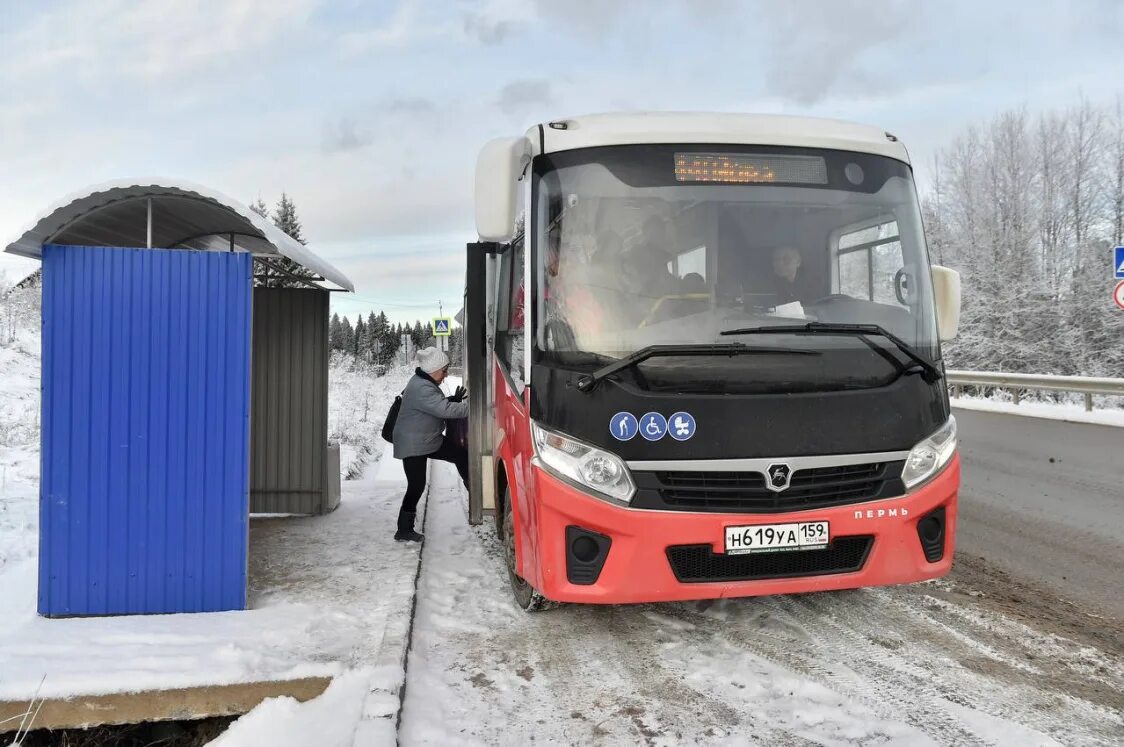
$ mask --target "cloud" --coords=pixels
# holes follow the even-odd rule
[[[469,14],[464,17],[463,26],[465,34],[487,45],[493,45],[501,43],[510,36],[514,29],[514,24],[506,20],[492,20],[478,14]]]
[[[278,39],[299,33],[321,0],[224,0],[201,12],[197,4],[170,0],[147,0],[141,4],[127,0],[109,0],[98,3],[71,3],[52,11],[35,14],[21,27],[3,34],[5,52],[0,62],[0,79],[14,80],[27,74],[65,70],[68,79],[95,79],[110,75],[167,82],[168,78],[209,70],[226,69],[274,44]]]
[[[525,79],[513,81],[502,88],[495,104],[507,114],[521,114],[537,107],[545,107],[552,104],[551,83],[545,79]]]
[[[362,129],[350,118],[343,118],[334,122],[327,123],[325,127],[323,146],[324,151],[330,153],[352,151],[361,149],[369,145],[373,139],[370,133]]]
[[[404,97],[394,97],[383,101],[375,106],[376,111],[381,113],[409,115],[414,116],[435,114],[438,110],[437,104],[433,100],[418,96],[406,96]]]
[[[770,52],[765,57],[768,66],[765,79],[769,92],[805,105],[815,103],[833,92],[886,90],[893,85],[892,71],[875,70],[867,65],[864,56],[873,49],[896,44],[917,26],[924,12],[923,5],[907,0],[835,0],[828,4],[815,0],[789,0],[783,3],[763,2],[758,7],[767,28]]]
[[[533,6],[538,16],[549,23],[562,23],[574,30],[598,36],[602,36],[615,26],[619,19],[635,8],[648,8],[650,4],[636,0],[615,0],[607,2],[603,0],[570,0],[561,4],[555,0],[533,0]]]
[[[454,29],[446,15],[436,4],[417,0],[402,0],[388,22],[374,27],[346,32],[340,36],[340,45],[344,52],[351,55],[360,55],[372,52],[405,49],[420,42],[453,36]]]

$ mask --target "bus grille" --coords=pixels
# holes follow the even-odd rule
[[[805,469],[794,472],[788,489],[778,492],[766,489],[765,476],[761,472],[662,471],[634,473],[638,490],[631,504],[638,508],[708,512],[761,513],[795,511],[843,505],[899,496],[905,492],[900,477],[903,461]]]
[[[834,539],[828,547],[823,549],[769,552],[740,555],[715,554],[710,544],[673,546],[666,550],[672,570],[679,581],[686,583],[740,581],[836,574],[858,571],[863,567],[873,543],[873,536],[848,536]]]

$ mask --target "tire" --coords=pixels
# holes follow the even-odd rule
[[[501,495],[497,495],[496,500],[502,504],[497,506],[494,510],[494,527],[497,539],[503,544],[505,534],[504,532],[505,510],[507,503],[507,495],[506,491]]]
[[[505,560],[510,584],[515,602],[520,608],[527,612],[531,612],[541,610],[547,606],[547,600],[526,581],[519,577],[515,569],[515,540],[516,532],[514,526],[512,504],[510,488],[506,488],[504,496],[503,517],[503,543]]]

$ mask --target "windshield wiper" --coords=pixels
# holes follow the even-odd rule
[[[922,370],[922,378],[929,383],[934,383],[942,377],[942,372],[936,365],[908,343],[877,324],[857,324],[818,322],[812,322],[802,325],[778,325],[742,328],[722,331],[720,335],[761,334],[832,335],[851,335],[859,337],[878,353],[883,354],[884,350],[869,340],[867,336],[876,336],[884,338],[894,344],[915,366],[907,366],[899,360],[887,354],[883,356],[895,363],[903,373],[918,367]]]
[[[796,350],[789,348],[753,347],[740,343],[729,343],[725,344],[698,344],[654,345],[642,348],[579,379],[575,387],[582,392],[589,392],[603,379],[624,369],[635,366],[653,357],[680,356],[732,356],[747,354],[820,355],[819,351],[805,350]]]

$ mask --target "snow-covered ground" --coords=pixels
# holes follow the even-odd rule
[[[1119,702],[1124,672],[1111,635],[1063,622],[1075,612],[1029,593],[970,558],[960,559],[950,579],[908,587],[704,603],[607,607],[565,606],[530,616],[514,608],[493,526],[469,527],[463,491],[451,466],[435,464],[425,523],[426,550],[389,540],[402,487],[401,465],[386,454],[378,436],[384,412],[410,372],[405,369],[377,379],[348,361],[332,361],[331,430],[344,443],[342,468],[358,478],[344,481],[341,508],[326,517],[254,519],[251,529],[250,612],[45,621],[35,615],[38,371],[37,339],[0,349],[0,693],[0,699],[117,692],[323,675],[336,678],[322,696],[304,704],[285,698],[271,699],[234,723],[215,745],[529,744],[994,744],[998,745],[1113,744],[1124,728]],[[1048,405],[959,400],[954,405],[1029,414],[1049,413]],[[1079,407],[1064,407],[1064,420],[1085,417]],[[404,704],[397,688],[406,679]],[[408,672],[401,667],[409,644]]]
[[[1087,413],[1082,405],[1070,403],[1053,403],[1026,401],[1016,404],[1008,399],[973,397],[958,397],[950,400],[954,408],[1018,415],[1071,422],[1124,427],[1124,409],[1096,409]]]
[[[373,478],[345,482],[341,507],[330,516],[258,520],[252,521],[250,548],[250,610],[243,612],[45,620],[35,614],[36,564],[33,555],[6,566],[0,581],[0,700],[25,700],[38,690],[42,697],[120,692],[340,674],[351,667],[385,664],[379,656],[389,625],[406,618],[412,598],[418,548],[391,541],[401,485],[378,485]],[[400,678],[396,653],[379,682],[393,689]],[[405,630],[396,632],[403,642]]]
[[[1124,680],[1118,654],[1056,632],[1030,627],[1033,606],[1019,605],[1016,615],[990,605],[1017,593],[1005,581],[977,573],[969,560],[948,580],[904,587],[699,603],[622,606],[568,606],[529,615],[517,610],[510,598],[500,546],[491,524],[469,528],[462,499],[455,492],[440,489],[431,498],[400,742],[407,745],[511,744],[938,744],[1052,745],[1113,744],[1124,731],[1124,716],[1113,704]],[[436,484],[455,484],[455,476],[442,464]]]
[[[339,365],[333,367],[330,413],[333,426],[349,433],[350,457],[341,464],[363,474],[343,483],[341,507],[329,516],[251,521],[249,612],[46,620],[36,615],[38,500],[38,338],[30,335],[0,349],[0,608],[0,700],[26,700],[37,694],[45,698],[347,674],[346,678],[325,695],[334,698],[347,683],[364,682],[359,711],[369,733],[393,734],[419,549],[390,539],[404,483],[400,465],[382,451],[385,445],[377,436],[387,407],[410,373],[404,369],[378,379]]]

